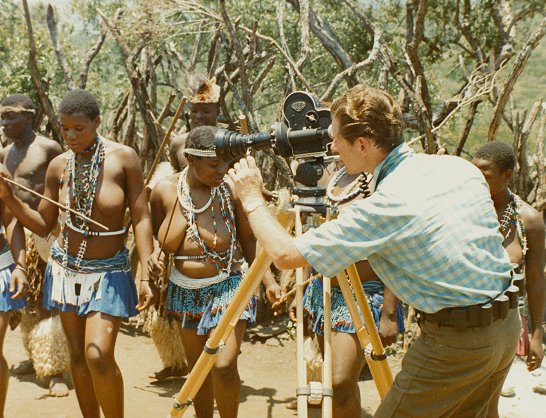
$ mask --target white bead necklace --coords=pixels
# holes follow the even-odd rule
[[[187,211],[192,212],[197,214],[202,213],[210,207],[213,202],[217,192],[218,192],[218,187],[211,187],[211,194],[209,199],[202,208],[196,208],[193,204],[190,194],[189,187],[187,181],[188,166],[186,167],[179,176],[178,187],[177,186],[178,199],[183,208]]]

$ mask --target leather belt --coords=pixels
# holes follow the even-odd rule
[[[514,275],[509,286],[499,296],[487,303],[461,307],[456,307],[446,308],[434,313],[428,313],[417,310],[419,317],[419,321],[428,321],[441,326],[453,327],[459,330],[470,328],[490,326],[493,321],[506,318],[510,309],[515,309],[518,305],[518,296],[523,293],[523,277],[520,275]]]

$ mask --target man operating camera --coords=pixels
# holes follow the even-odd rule
[[[415,307],[420,315],[421,335],[410,348],[391,389],[376,412],[376,417],[486,416],[488,400],[503,381],[513,359],[521,325],[515,308],[510,310],[507,295],[511,289],[511,264],[503,248],[496,215],[489,196],[488,186],[480,172],[470,163],[457,157],[416,154],[403,142],[400,110],[392,98],[383,91],[360,85],[349,90],[332,104],[332,150],[339,154],[349,174],[374,172],[375,190],[370,197],[354,203],[333,220],[296,238],[291,237],[269,213],[261,195],[261,177],[253,157],[242,158],[228,173],[236,186],[255,235],[279,269],[290,269],[310,265],[324,276],[331,277],[349,265],[366,258],[379,277],[399,299]]]

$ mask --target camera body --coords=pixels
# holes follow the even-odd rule
[[[297,91],[287,96],[283,105],[283,122],[276,122],[269,132],[246,135],[224,129],[219,129],[216,134],[215,139],[216,154],[220,157],[228,160],[232,160],[244,156],[249,148],[257,149],[272,148],[275,153],[283,157],[293,157],[302,158],[326,156],[329,152],[329,145],[332,140],[329,135],[328,128],[331,123],[331,116],[328,108],[320,104],[318,98],[306,92]]]
[[[217,156],[226,160],[233,160],[243,157],[249,148],[257,149],[272,148],[276,154],[286,158],[295,158],[300,161],[293,179],[299,185],[293,189],[293,193],[298,196],[298,204],[318,210],[324,211],[324,197],[326,193],[324,188],[317,185],[324,172],[324,158],[330,154],[329,146],[332,141],[328,130],[331,123],[331,114],[328,108],[320,104],[318,98],[306,92],[298,91],[292,93],[286,97],[283,106],[283,122],[274,123],[270,132],[252,134],[246,135],[220,128],[215,134],[215,147]]]

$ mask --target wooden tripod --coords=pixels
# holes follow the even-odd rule
[[[252,295],[271,264],[271,258],[261,249],[217,326],[212,332],[205,345],[204,349],[174,401],[167,418],[180,418],[186,412],[213,366],[220,348],[232,332]],[[360,344],[365,351],[368,364],[381,399],[383,399],[392,384],[392,374],[361,283],[354,264],[336,276],[353,321]],[[307,418],[307,395],[304,389],[306,385],[306,372],[303,357],[303,269],[296,269],[296,288],[298,316],[297,332],[298,338],[298,418]],[[325,324],[325,354],[322,389],[323,399],[323,418],[332,417],[332,378],[330,337],[331,329],[330,283],[329,278],[324,278]],[[277,219],[289,232],[296,223],[296,236],[302,233],[300,209],[296,204],[295,216],[287,212],[281,212]],[[356,302],[351,291],[351,286],[356,297]],[[364,319],[360,317],[359,308]]]

